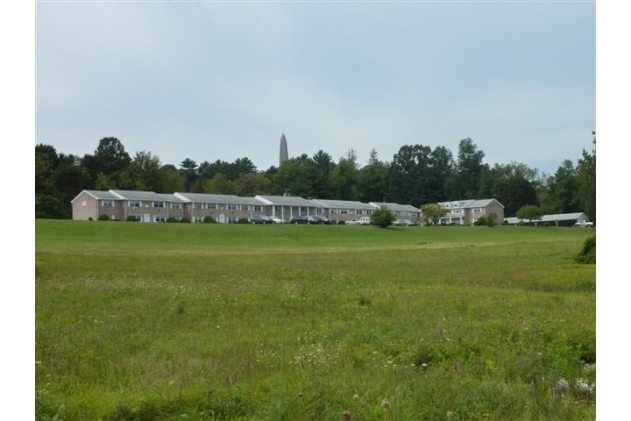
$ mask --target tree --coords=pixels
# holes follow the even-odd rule
[[[274,194],[274,187],[270,178],[263,173],[243,173],[238,179],[234,181],[234,192],[236,195],[249,197],[259,195]]]
[[[341,200],[348,200],[355,201],[360,199],[360,193],[358,187],[358,178],[359,172],[355,163],[351,160],[347,158],[341,158],[336,166],[333,170],[331,176],[331,189],[335,197]]]
[[[202,183],[203,193],[220,194],[228,194],[230,195],[234,194],[234,183],[227,178],[224,174],[218,172],[212,179],[208,180],[204,180]]]
[[[368,163],[359,170],[358,179],[358,183],[362,201],[368,202],[375,201],[384,201],[388,193],[388,180],[389,164],[379,160],[376,150],[373,148],[370,153],[370,157]]]
[[[518,210],[516,214],[517,218],[524,220],[528,220],[532,221],[535,220],[539,220],[543,214],[539,206],[531,205],[525,205]]]
[[[392,225],[395,219],[395,215],[385,206],[381,206],[371,214],[371,224],[384,228]]]
[[[281,164],[274,176],[274,182],[276,190],[281,193],[288,193],[293,196],[312,197],[313,195],[314,166],[312,161],[305,153],[299,156],[291,158]]]
[[[197,163],[193,160],[189,158],[185,158],[180,164],[180,168],[179,172],[184,177],[185,183],[185,191],[189,192],[197,180],[199,176],[197,169]]]
[[[121,172],[125,170],[132,160],[130,156],[126,151],[123,145],[119,139],[115,137],[106,137],[101,139],[94,153],[94,163],[96,167],[92,173],[93,177],[95,177],[101,172],[112,178],[116,178]]]
[[[333,196],[331,185],[331,174],[336,165],[331,156],[322,150],[320,150],[314,154],[312,158],[313,172],[313,196],[317,198],[329,198]]]
[[[596,221],[596,141],[595,132],[592,132],[594,136],[593,141],[593,149],[591,153],[583,150],[581,159],[579,159],[577,166],[578,201],[583,210],[589,217],[591,221]]]
[[[450,195],[455,198],[461,198],[466,199],[475,198],[477,193],[480,179],[483,169],[483,159],[485,155],[483,151],[477,149],[477,145],[469,138],[460,140],[459,145],[458,158],[456,166],[455,183],[451,183],[453,190]]]
[[[437,225],[440,219],[449,213],[449,210],[443,207],[437,203],[430,203],[420,206],[421,213],[427,225]]]
[[[571,160],[564,160],[553,176],[548,178],[546,197],[547,198],[549,213],[567,213],[580,211],[580,206],[578,202],[578,185],[577,172]]]
[[[526,205],[534,205],[539,206],[539,201],[536,190],[532,183],[519,174],[515,176],[502,177],[497,180],[495,190],[496,191],[495,198],[504,205],[504,209],[505,215],[515,215],[520,208]]]
[[[144,151],[136,153],[135,157],[126,170],[121,173],[120,180],[121,188],[133,190],[163,192],[167,192],[165,188],[165,179],[164,174],[161,170],[161,166],[160,159],[150,152]]]

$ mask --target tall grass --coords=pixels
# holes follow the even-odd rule
[[[92,420],[339,420],[349,416],[354,420],[579,420],[595,418],[595,369],[585,367],[595,362],[595,266],[575,264],[573,258],[592,231],[563,228],[497,227],[405,227],[388,229],[348,226],[267,226],[204,224],[147,224],[37,220],[36,225],[36,408],[37,419]]]

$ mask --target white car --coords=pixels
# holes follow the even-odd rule
[[[285,223],[284,219],[279,218],[279,217],[274,216],[270,217],[272,218],[274,224],[283,224]]]
[[[357,221],[359,225],[369,225],[371,224],[371,220],[370,217],[360,217]]]
[[[351,219],[353,220],[349,220],[345,221],[345,224],[348,225],[359,225],[359,221],[355,219]]]

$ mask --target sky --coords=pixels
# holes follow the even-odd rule
[[[35,5],[36,142],[54,146],[59,153],[79,155],[93,153],[102,137],[117,137],[131,156],[144,150],[177,167],[187,157],[199,163],[248,157],[260,171],[278,165],[280,137],[286,135],[290,157],[326,151],[336,162],[353,149],[364,166],[373,147],[382,161],[390,161],[403,145],[445,146],[457,157],[459,140],[471,137],[489,165],[518,162],[552,175],[566,158],[576,163],[584,150],[592,151],[592,133],[596,128],[596,2],[487,1],[483,2],[132,2],[39,2]]]

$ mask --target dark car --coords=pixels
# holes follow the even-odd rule
[[[290,224],[317,224],[317,222],[315,218],[311,216],[307,215],[299,215],[301,216],[296,216],[292,218],[291,217]]]
[[[332,224],[335,222],[323,216],[313,216],[313,217],[316,221],[317,224],[325,224],[327,225]]]
[[[270,217],[265,215],[255,215],[251,217],[250,217],[249,221],[253,224],[272,224],[274,220]]]

